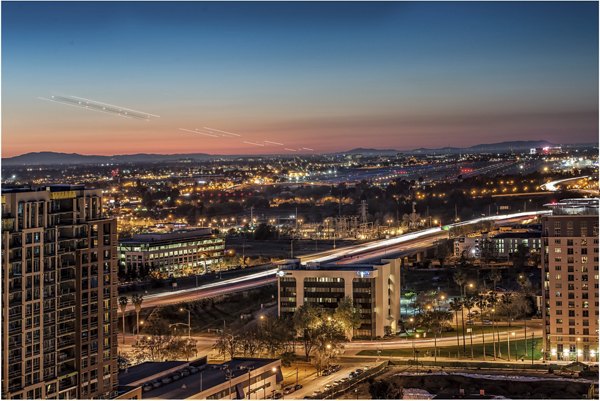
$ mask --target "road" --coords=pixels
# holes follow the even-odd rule
[[[548,191],[553,192],[559,191],[560,189],[561,184],[564,184],[572,181],[576,181],[584,179],[590,179],[593,177],[587,176],[581,176],[579,177],[573,177],[554,181],[541,185],[541,189]]]
[[[152,308],[160,306],[164,306],[200,300],[200,299],[213,297],[230,293],[242,291],[276,283],[276,278],[275,273],[277,269],[272,269],[260,273],[256,273],[241,277],[217,282],[200,286],[192,289],[178,290],[170,292],[163,292],[144,296],[142,305],[142,309]],[[135,312],[134,306],[130,303],[127,307],[125,313],[128,314]]]

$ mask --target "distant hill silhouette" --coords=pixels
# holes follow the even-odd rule
[[[149,162],[147,163],[185,160],[202,161],[216,157],[204,153],[182,154],[146,154],[142,153],[138,154],[105,156],[99,155],[83,155],[75,153],[45,152],[33,152],[9,158],[3,158],[2,163],[7,166],[24,165],[52,165],[75,164],[91,164],[114,163],[132,163]]]
[[[2,163],[6,166],[31,165],[63,165],[80,164],[125,163],[148,163],[186,161],[203,161],[221,157],[250,157],[259,155],[214,155],[203,153],[177,154],[150,154],[142,153],[136,154],[107,156],[97,155],[84,155],[75,153],[45,152],[34,152],[8,158],[3,158]],[[376,155],[388,155],[400,153],[409,154],[428,154],[435,153],[440,154],[447,153],[452,154],[466,152],[480,153],[489,152],[514,151],[525,151],[531,148],[537,148],[547,146],[557,146],[547,141],[543,140],[530,141],[511,141],[487,144],[481,144],[463,148],[452,147],[434,148],[422,148],[401,151],[393,149],[357,148],[342,152],[334,152],[329,154],[353,154]]]

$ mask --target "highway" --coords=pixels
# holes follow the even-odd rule
[[[505,215],[491,216],[479,218],[442,227],[435,227],[386,239],[369,242],[302,256],[300,259],[302,263],[334,263],[341,264],[362,263],[399,254],[410,253],[432,246],[436,240],[448,237],[448,230],[453,227],[459,227],[491,220],[500,223],[522,220],[544,214],[550,211],[532,211]],[[150,308],[200,300],[201,299],[256,288],[275,283],[277,268],[274,268],[260,272],[207,284],[194,288],[146,295],[142,304],[142,309]],[[125,312],[130,313],[134,311],[134,305],[128,304]]]
[[[573,177],[554,181],[541,185],[541,189],[552,192],[558,191],[559,189],[560,184],[563,184],[568,182],[575,181],[582,179],[588,179],[591,177],[587,176],[583,176],[579,177]]]

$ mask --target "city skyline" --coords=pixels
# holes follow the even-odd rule
[[[22,3],[3,3],[3,158],[40,150],[105,155],[136,153],[200,153],[225,154],[289,153],[305,148],[320,153],[363,147],[405,149],[424,147],[464,146],[514,140],[546,140],[556,143],[598,142],[598,7],[593,3],[275,3]],[[55,95],[73,95],[161,116],[146,122],[39,100]],[[180,130],[204,130],[204,135]]]

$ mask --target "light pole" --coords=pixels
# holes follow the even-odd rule
[[[419,336],[420,338],[419,334],[415,334],[413,337],[413,357],[416,358],[417,350],[416,352],[415,343],[415,336],[418,340]]]
[[[510,337],[513,336],[513,337],[517,334],[514,332],[510,333],[507,333],[507,337],[508,353],[508,359],[506,360],[510,361],[511,360],[510,349]]]
[[[188,324],[187,322],[188,330],[188,339],[191,338],[191,313],[189,309],[184,308],[180,308],[179,310],[180,312],[187,311],[188,315]]]
[[[579,343],[581,339],[579,338],[580,337],[576,338],[576,361],[579,362],[579,353],[580,355]]]

